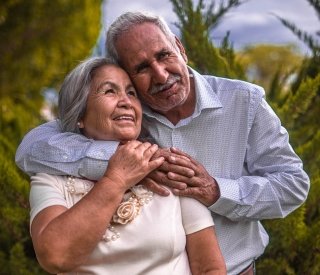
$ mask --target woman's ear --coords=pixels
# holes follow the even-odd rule
[[[77,125],[79,129],[80,129],[84,128],[84,124],[82,119],[81,121],[77,122]]]
[[[181,55],[187,64],[188,61],[188,58],[183,45],[182,43],[176,35],[175,38],[175,42],[179,50]]]

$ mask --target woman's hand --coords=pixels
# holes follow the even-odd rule
[[[152,158],[158,149],[158,145],[147,142],[142,143],[142,142],[135,140],[134,141],[130,141],[125,144],[119,146],[117,150],[114,155],[110,158],[107,169],[104,176],[123,187],[126,190],[133,186],[141,180],[151,172],[160,166],[164,161],[164,157],[160,156],[155,158]]]
[[[89,256],[105,232],[108,225],[113,215],[121,201],[125,191],[137,183],[149,173],[163,163],[164,158],[160,157],[150,160],[159,147],[148,143],[142,143],[138,141],[132,141],[120,146],[109,161],[108,168],[103,178],[94,184],[93,188],[79,201],[69,209],[63,206],[55,205],[43,209],[33,220],[31,229],[33,242],[39,262],[50,273],[60,273],[70,271],[86,262]],[[53,194],[58,193],[53,187]],[[48,186],[52,185],[49,180]]]

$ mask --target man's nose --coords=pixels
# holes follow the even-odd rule
[[[166,83],[166,82],[168,78],[169,74],[166,68],[165,64],[160,63],[156,61],[152,62],[154,63],[151,63],[152,74],[153,82],[156,84],[162,84]]]

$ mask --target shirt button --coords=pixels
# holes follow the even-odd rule
[[[64,160],[68,159],[68,155],[66,154],[64,154],[63,157]]]

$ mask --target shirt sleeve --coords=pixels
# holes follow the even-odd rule
[[[117,149],[119,142],[115,141],[98,141],[87,138],[80,134],[67,132],[63,133],[61,132],[57,121],[52,121],[39,126],[29,132],[24,138],[18,148],[15,157],[16,163],[22,170],[30,175],[41,172],[58,175],[70,175],[84,177],[93,180],[97,180],[104,174],[108,161]]]
[[[65,200],[62,183],[58,181],[56,176],[46,174],[40,173],[31,177],[31,187],[29,196],[30,208],[30,226],[34,218],[39,212],[48,207],[55,205],[59,205],[67,207],[66,198]]]
[[[214,225],[214,223],[211,215],[209,210],[202,204],[196,200],[191,198],[183,197],[179,197],[180,199],[181,211],[182,217],[182,221],[186,234],[187,235],[199,231],[203,229]]]
[[[244,171],[242,177],[235,179],[215,178],[220,188],[221,196],[216,203],[209,207],[210,210],[220,215],[225,216],[234,221],[241,220],[255,220],[279,218],[284,217],[297,208],[306,200],[310,185],[309,179],[303,168],[301,160],[295,153],[289,143],[289,137],[287,131],[282,127],[279,119],[263,98],[254,116],[252,126],[249,131]]]

